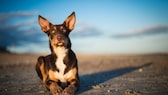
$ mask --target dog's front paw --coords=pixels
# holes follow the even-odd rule
[[[52,94],[53,95],[62,95],[63,90],[61,90],[63,89],[55,84],[51,84],[50,87],[50,91]]]
[[[65,88],[62,94],[63,95],[74,95],[75,94],[75,90],[76,90],[74,86],[67,86],[69,87]]]
[[[52,91],[51,90],[52,95],[62,95],[62,91],[64,90],[60,89],[56,88],[58,89],[56,89]]]

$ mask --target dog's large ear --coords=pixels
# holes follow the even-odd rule
[[[50,30],[51,23],[46,19],[43,17],[39,15],[38,18],[39,24],[41,28],[42,31],[46,33]]]
[[[70,31],[74,29],[75,23],[76,21],[75,12],[72,12],[72,14],[68,16],[64,22],[65,25]]]

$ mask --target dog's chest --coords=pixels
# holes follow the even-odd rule
[[[60,57],[58,57],[56,62],[55,63],[56,67],[58,68],[60,76],[61,75],[63,75],[65,70],[66,66],[63,61],[64,57],[62,56]]]
[[[65,77],[64,72],[66,68],[66,65],[64,64],[64,60],[63,62],[65,55],[66,57],[67,50],[63,48],[57,48],[57,50],[55,50],[55,52],[57,55],[57,59],[55,63],[55,64],[59,71],[55,71],[55,77],[58,77],[61,81],[65,81]]]

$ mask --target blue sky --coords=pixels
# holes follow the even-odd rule
[[[168,1],[164,0],[79,0],[49,0],[51,1],[43,0],[1,0],[0,11],[0,46],[7,47],[7,49],[13,52],[22,53],[34,53],[49,52],[48,40],[47,35],[40,31],[37,18],[39,14],[40,15],[46,18],[54,24],[59,24],[63,22],[68,15],[75,11],[77,20],[76,23],[75,28],[70,35],[72,43],[72,48],[75,52],[80,53],[106,54],[132,54],[155,53],[167,53],[168,51],[168,5]]]

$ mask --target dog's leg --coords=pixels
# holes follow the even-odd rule
[[[79,78],[77,76],[76,79],[72,79],[68,82],[70,82],[70,85],[64,89],[64,90],[62,95],[74,95],[75,93],[75,91],[77,91],[79,87]]]
[[[48,71],[46,70],[44,61],[44,57],[40,56],[38,59],[36,66],[36,71],[41,80],[43,80],[44,84],[45,83],[48,75]]]
[[[62,95],[74,95],[76,90],[78,89],[79,85],[79,81],[74,79],[74,80],[71,81],[69,86],[65,88]]]
[[[62,93],[63,89],[57,84],[57,82],[52,81],[48,81],[47,84],[51,93],[53,94],[51,95],[62,95]]]
[[[47,64],[45,64],[44,57],[40,56],[42,57],[39,57],[36,65],[36,71],[38,75],[45,85],[48,90],[50,90],[50,92],[54,95],[61,95],[62,91],[63,91],[61,87],[59,87],[59,86],[55,81],[51,81],[48,76],[48,71],[46,67],[47,67]]]
[[[48,90],[50,89],[48,85],[47,84],[48,72],[46,68],[45,67],[45,57],[41,56],[40,56],[37,61],[36,67],[36,71],[38,75],[45,85]]]

